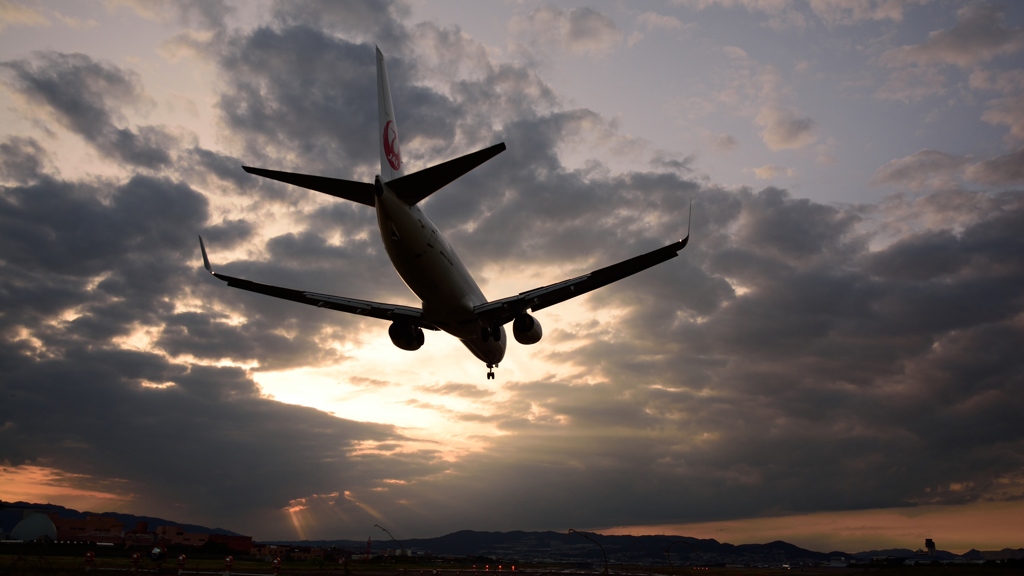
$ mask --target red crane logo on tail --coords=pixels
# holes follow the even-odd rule
[[[383,139],[383,145],[385,156],[392,169],[399,170],[401,165],[401,157],[396,126],[392,120],[388,120],[384,128]]]

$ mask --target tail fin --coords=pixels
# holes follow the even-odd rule
[[[378,110],[379,123],[381,179],[385,182],[401,177],[404,173],[399,143],[398,131],[390,91],[387,72],[383,54],[377,46],[376,51],[377,75]]]

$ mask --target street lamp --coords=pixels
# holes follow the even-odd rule
[[[589,536],[587,533],[578,531],[570,528],[568,531],[568,534],[576,533],[585,538],[598,545],[602,553],[604,565],[603,574],[609,574],[607,556],[603,547],[601,544]]]

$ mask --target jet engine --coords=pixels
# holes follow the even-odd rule
[[[524,313],[519,315],[514,319],[513,326],[513,333],[515,338],[520,344],[529,345],[537,343],[542,338],[542,328],[540,322],[528,314]]]
[[[424,343],[424,335],[422,329],[407,323],[401,323],[396,321],[392,323],[388,330],[391,340],[398,348],[409,351],[414,351],[419,349]]]

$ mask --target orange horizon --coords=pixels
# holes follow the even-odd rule
[[[608,527],[594,531],[610,535],[672,534],[731,543],[764,543],[780,540],[808,549],[824,552],[836,551],[857,552],[898,548],[916,549],[923,548],[925,538],[933,538],[938,549],[962,554],[972,549],[995,550],[1024,548],[1024,501],[984,502],[960,505],[933,505],[869,510],[821,512],[772,517],[690,523],[671,523]]]
[[[716,540],[733,544],[752,544],[782,540],[809,550],[857,552],[895,548],[919,549],[923,547],[925,538],[932,538],[939,549],[961,554],[971,549],[992,550],[1024,548],[1024,501],[1006,501],[941,506],[937,505],[852,511],[832,511],[769,517],[686,523],[638,524],[590,529],[605,535],[675,535]],[[23,465],[0,467],[0,499],[9,502],[51,503],[81,511],[153,514],[139,509],[140,503],[132,494],[118,494],[116,490],[83,489],[75,486],[88,478],[43,466]]]

